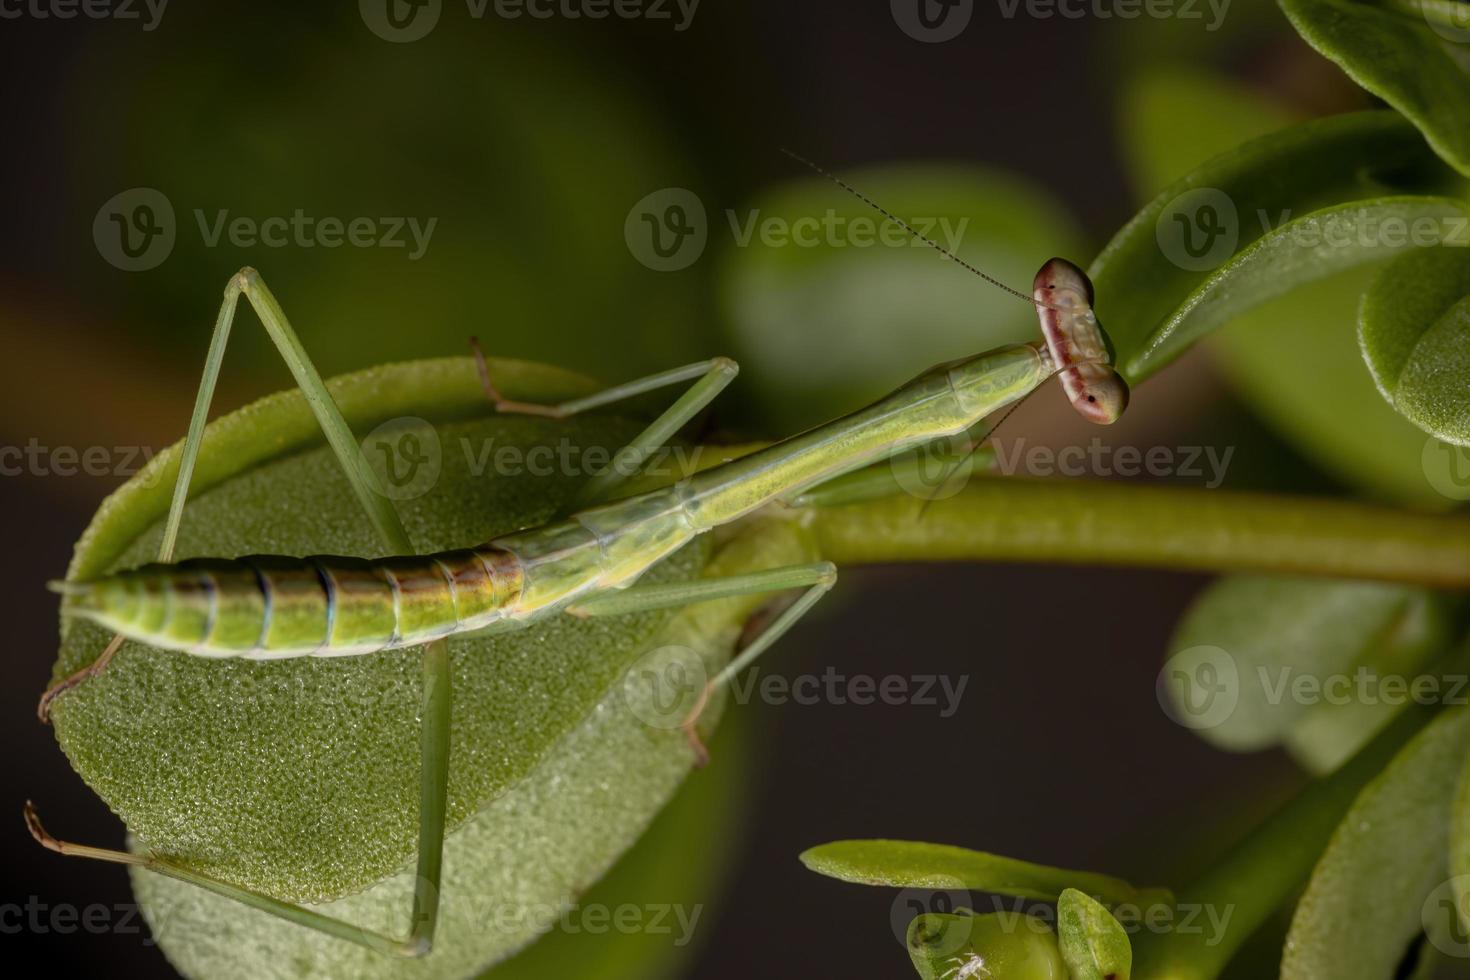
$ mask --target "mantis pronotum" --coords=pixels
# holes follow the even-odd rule
[[[415,556],[389,501],[359,490],[361,504],[396,557],[372,560],[333,556],[170,560],[238,298],[248,299],[289,366],[344,469],[360,466],[360,449],[272,294],[252,269],[241,270],[227,285],[183,453],[158,562],[92,581],[55,583],[66,615],[94,620],[118,633],[95,663],[47,691],[41,708],[102,670],[124,638],[204,657],[266,658],[368,655],[378,651],[425,645],[418,884],[411,933],[401,940],[214,879],[166,859],[65,843],[47,834],[28,803],[27,821],[40,843],[60,853],[137,865],[190,882],[311,928],[387,953],[420,957],[430,950],[435,925],[445,814],[450,702],[445,640],[460,634],[520,628],[555,615],[610,616],[741,595],[803,589],[800,597],[767,625],[710,682],[707,692],[727,682],[780,638],[835,583],[835,568],[826,561],[687,583],[638,585],[639,576],[698,535],[778,502],[802,502],[804,493],[839,477],[974,428],[1058,375],[1071,405],[1090,422],[1109,424],[1122,414],[1129,396],[1092,309],[1092,285],[1080,268],[1058,257],[1041,266],[1029,297],[987,277],[879,207],[885,216],[963,266],[1037,306],[1043,340],[1000,348],[933,368],[865,409],[662,488],[614,500],[620,481],[716,397],[737,373],[735,362],[718,357],[555,406],[530,405],[501,398],[488,373],[481,374],[486,394],[500,412],[529,412],[563,418],[662,387],[693,381],[691,388],[618,454],[619,465],[590,480],[583,499],[590,505],[556,522],[455,551]]]

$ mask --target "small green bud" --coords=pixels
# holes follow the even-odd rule
[[[1014,912],[999,912],[987,914],[927,914],[916,917],[909,926],[907,945],[915,968],[923,980],[1069,980],[1054,933],[1044,920]]]

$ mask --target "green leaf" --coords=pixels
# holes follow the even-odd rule
[[[1470,928],[1470,756],[1460,771],[1451,811],[1449,838],[1450,899],[1448,910],[1443,904],[1433,910],[1430,937],[1436,947],[1459,960],[1470,959],[1470,942],[1467,938],[1467,932]]]
[[[1058,932],[1060,953],[1070,973],[1070,980],[1129,980],[1132,968],[1132,951],[1129,938],[1122,926],[1106,908],[1082,892],[1069,888],[1062,893],[1058,902]]]
[[[1278,0],[1291,23],[1312,47],[1337,64],[1357,83],[1412,120],[1440,156],[1462,173],[1470,176],[1470,76],[1467,72],[1463,46],[1470,41],[1470,17],[1457,0]]]
[[[1245,247],[1212,271],[1144,341],[1142,346],[1124,365],[1135,378],[1147,375],[1173,359],[1206,334],[1244,312],[1299,285],[1415,248],[1411,237],[1381,233],[1385,227],[1427,228],[1430,235],[1443,235],[1451,227],[1459,237],[1455,244],[1470,244],[1464,225],[1470,206],[1451,198],[1401,196],[1359,200],[1322,209],[1284,224]]]
[[[1288,577],[1231,576],[1216,581],[1200,595],[1182,619],[1169,645],[1172,652],[1161,679],[1173,701],[1175,717],[1213,744],[1234,751],[1252,751],[1288,740],[1307,720],[1324,715],[1308,744],[1322,769],[1331,769],[1364,743],[1408,701],[1408,686],[1428,660],[1449,644],[1451,624],[1442,601],[1429,590],[1389,584]],[[1403,683],[1402,698],[1393,692]]]
[[[1395,260],[1380,271],[1364,297],[1359,314],[1359,343],[1380,392],[1402,415],[1439,439],[1459,446],[1470,446],[1470,249],[1438,248],[1415,251]]]
[[[1169,898],[1162,889],[1139,889],[1125,881],[1105,875],[1049,867],[948,845],[892,840],[844,840],[818,846],[801,853],[800,860],[812,871],[852,883],[903,888],[958,888],[1055,902],[1066,888],[1076,887],[1110,905],[1130,904],[1142,905]]]
[[[1446,510],[1470,494],[1464,476],[1455,472],[1457,448],[1440,444],[1391,408],[1377,392],[1353,332],[1360,298],[1372,271],[1359,268],[1303,287],[1250,312],[1210,339],[1236,391],[1278,431],[1323,470],[1378,497],[1427,509]]]
[[[892,389],[894,381],[946,360],[1007,343],[1033,341],[1039,332],[1034,310],[917,243],[862,202],[822,178],[805,176],[768,190],[744,207],[713,218],[723,237],[732,238],[720,264],[720,298],[734,353],[742,362],[768,421],[784,432],[852,410]],[[1037,268],[1050,256],[1075,252],[1081,245],[1076,226],[1050,195],[1022,178],[974,167],[910,164],[841,172],[843,179],[988,274],[1028,293]]]
[[[1384,197],[1388,186],[1377,178],[1433,159],[1418,133],[1404,119],[1390,112],[1365,112],[1312,121],[1249,142],[1215,158],[1164,190],[1113,237],[1091,266],[1100,318],[1110,334],[1130,380],[1137,381],[1155,372],[1201,334],[1263,299],[1342,267],[1392,252],[1384,247],[1312,248],[1311,244],[1331,216],[1356,228],[1351,211],[1324,212],[1313,221],[1311,212],[1360,200],[1371,214],[1410,216],[1462,213],[1453,200]],[[1270,269],[1271,262],[1290,263],[1286,269]]]
[[[1390,980],[1409,942],[1421,932],[1425,902],[1445,880],[1452,797],[1470,745],[1470,710],[1456,709],[1434,720],[1360,794],[1339,825],[1315,869],[1296,910],[1285,947],[1281,972],[1282,980]]]
[[[58,737],[76,768],[145,845],[197,868],[282,897],[323,901],[385,882],[329,907],[392,932],[403,931],[409,906],[408,874],[396,874],[414,854],[418,801],[418,652],[337,660],[214,662],[127,645],[105,674],[61,698],[54,713]],[[692,758],[684,736],[638,723],[621,680],[630,661],[655,648],[688,648],[715,664],[725,656],[750,605],[710,603],[677,614],[559,621],[517,633],[453,641],[455,702],[446,873],[446,917],[432,961],[450,975],[478,968],[531,940],[567,897],[583,889],[632,842],[677,786]],[[564,424],[524,417],[475,418],[485,410],[471,361],[458,359],[389,366],[333,382],[345,415],[361,434],[388,413],[433,421],[442,471],[430,491],[398,506],[419,548],[461,546],[542,521],[580,482],[574,468],[550,478],[474,471],[487,450],[618,443],[637,428],[627,420],[594,416]],[[378,554],[379,547],[325,448],[301,449],[314,440],[302,398],[294,393],[274,396],[216,423],[206,436],[199,472],[202,488],[185,515],[179,555],[260,552]],[[364,975],[389,966],[344,944],[243,910],[210,908],[197,890],[183,889],[154,913],[156,921],[179,924],[197,909],[207,922],[239,924],[192,932],[188,948],[232,939],[271,962],[355,963],[334,972]],[[72,566],[76,575],[150,558],[172,459],[170,452],[103,505]],[[729,571],[811,559],[795,532],[774,530],[731,540],[720,559]],[[580,387],[558,371],[496,364],[497,378],[519,396],[539,400]],[[57,675],[94,658],[107,636],[84,624],[67,626]],[[654,574],[655,579],[697,572],[707,549],[694,547]],[[254,959],[237,955],[243,971],[266,969]],[[151,878],[139,885],[163,897],[167,888]],[[486,901],[507,914],[485,924]],[[609,785],[606,771],[626,773]]]
[[[676,976],[712,929],[717,893],[737,851],[746,812],[742,796],[755,759],[755,738],[741,711],[726,716],[709,747],[716,764],[689,777],[642,837],[592,889],[575,900],[580,910],[604,909],[621,910],[631,905],[644,913],[636,928],[557,928],[525,950],[481,975],[480,980],[543,980],[550,977],[575,977],[579,980],[651,980]],[[582,927],[588,917],[584,913],[572,921]]]
[[[1069,980],[1052,928],[1039,918],[1014,912],[998,912],[983,915],[927,913],[916,917],[909,925],[907,944],[914,967],[923,980],[989,980],[994,977],[1009,980]]]

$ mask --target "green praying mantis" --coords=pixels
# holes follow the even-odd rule
[[[300,387],[341,466],[360,467],[360,448],[277,301],[254,269],[243,269],[226,286],[183,451],[157,562],[89,581],[51,583],[63,597],[62,614],[94,621],[117,634],[91,665],[54,685],[41,699],[43,721],[54,700],[102,671],[125,639],[206,658],[342,657],[424,647],[418,869],[409,933],[399,939],[199,873],[165,857],[102,849],[58,840],[43,828],[31,803],[25,807],[27,825],[40,844],[61,854],[135,865],[204,888],[293,922],[389,955],[422,956],[430,951],[435,930],[445,828],[451,700],[447,640],[459,635],[525,628],[553,616],[614,616],[738,596],[803,590],[709,681],[699,705],[783,636],[835,584],[836,567],[822,561],[690,582],[639,584],[641,575],[701,534],[773,505],[803,505],[812,490],[979,428],[1056,376],[1075,411],[1096,424],[1113,423],[1128,405],[1128,386],[1114,369],[1111,348],[1093,310],[1093,287],[1082,269],[1058,257],[1041,266],[1028,297],[969,265],[839,179],[801,160],[952,261],[1036,307],[1043,337],[937,366],[864,409],[655,490],[619,497],[624,481],[731,383],[738,370],[734,361],[717,357],[556,405],[529,404],[502,397],[476,347],[483,389],[497,411],[565,418],[665,387],[693,383],[584,487],[577,511],[559,520],[458,550],[416,556],[389,498],[354,480],[358,501],[395,557],[372,560],[337,556],[171,559],[233,319],[241,296],[251,304]],[[684,729],[693,740],[698,707]]]

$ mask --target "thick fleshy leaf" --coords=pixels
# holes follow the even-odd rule
[[[1427,509],[1450,509],[1466,496],[1465,479],[1454,470],[1460,449],[1438,443],[1388,405],[1376,389],[1353,334],[1360,298],[1373,272],[1362,267],[1303,287],[1243,316],[1210,339],[1234,387],[1249,404],[1317,466],[1341,480],[1378,497]]]
[[[1296,910],[1284,950],[1281,973],[1282,980],[1391,980],[1409,944],[1423,929],[1425,903],[1445,881],[1452,798],[1470,746],[1470,710],[1452,709],[1419,734],[1360,794],[1339,825],[1315,869]]]
[[[1470,245],[1470,205],[1452,198],[1398,196],[1358,200],[1322,209],[1283,224],[1236,253],[1208,275],[1144,341],[1142,347],[1123,364],[1131,376],[1140,377],[1159,369],[1203,336],[1242,313],[1300,285],[1419,247],[1414,229],[1423,229],[1423,242]],[[1399,229],[1390,235],[1383,229]]]
[[[1415,251],[1396,259],[1381,270],[1365,295],[1359,313],[1359,339],[1365,359],[1382,394],[1398,411],[1421,428],[1448,443],[1470,447],[1470,248],[1438,248]]]
[[[936,363],[1006,343],[1031,341],[1039,335],[1035,312],[1028,304],[989,285],[917,242],[854,196],[791,163],[798,180],[776,186],[744,207],[711,218],[728,245],[720,268],[721,302],[733,346],[772,426],[786,432],[849,411],[891,390],[896,382]],[[1028,294],[1037,268],[1052,255],[1075,253],[1081,240],[1074,224],[1050,195],[1020,178],[975,167],[899,165],[841,172],[845,180],[978,268]]]
[[[1467,493],[1451,468],[1450,446],[1426,457],[1424,434],[1379,399],[1350,330],[1371,271],[1361,268],[1305,285],[1235,318],[1228,329],[1216,332],[1210,339],[1239,392],[1277,430],[1320,468],[1351,484],[1392,500],[1445,509]],[[1144,183],[1202,166],[1202,155],[1254,138],[1281,115],[1260,94],[1242,84],[1197,72],[1168,74],[1151,87],[1146,77],[1130,91],[1123,107],[1129,118],[1124,130],[1134,181]],[[1161,134],[1191,133],[1188,146]],[[1109,321],[1113,333],[1127,329]]]
[[[1077,888],[1111,905],[1142,905],[1168,897],[1162,889],[1140,889],[1123,880],[1095,873],[1054,868],[954,846],[919,842],[884,840],[844,840],[821,845],[803,852],[799,857],[810,870],[841,880],[860,884],[906,888],[958,888],[1055,902],[1066,888]]]
[[[653,980],[676,977],[713,930],[722,884],[737,852],[747,810],[743,796],[752,763],[755,735],[739,710],[722,717],[719,731],[708,747],[716,763],[689,777],[639,840],[592,889],[575,899],[574,912],[526,950],[482,974],[479,980],[541,980],[551,977],[576,977],[580,980]],[[611,912],[605,926],[587,913]]]
[[[1049,925],[1039,918],[1014,912],[998,912],[981,915],[930,913],[918,916],[911,922],[907,937],[908,950],[915,969],[923,980],[986,980],[991,977],[1012,980],[1070,980],[1055,937]]]
[[[1057,927],[1060,952],[1070,974],[1070,980],[1129,980],[1132,968],[1132,948],[1127,934],[1117,919],[1103,906],[1082,892],[1069,888],[1059,897],[1057,912]]]
[[[1178,718],[1213,744],[1236,752],[1259,749],[1290,739],[1302,724],[1316,724],[1305,747],[1321,769],[1333,769],[1410,701],[1410,687],[1423,665],[1450,642],[1451,626],[1445,602],[1428,590],[1396,585],[1303,578],[1232,576],[1215,581],[1194,603],[1175,631],[1163,680]]]
[[[1295,29],[1316,50],[1340,66],[1354,81],[1392,106],[1416,124],[1436,151],[1463,174],[1470,175],[1470,75],[1465,56],[1465,45],[1470,42],[1470,14],[1455,0],[1430,0],[1417,4],[1380,0],[1278,0]]]
[[[1290,229],[1302,235],[1283,235],[1292,219],[1305,222],[1312,212],[1354,201],[1368,202],[1385,197],[1387,175],[1434,159],[1414,127],[1392,112],[1365,112],[1312,121],[1250,141],[1205,163],[1160,193],[1116,234],[1091,265],[1099,316],[1113,340],[1125,371],[1135,382],[1155,372],[1202,333],[1266,298],[1373,254],[1383,258],[1384,247],[1357,248],[1356,237],[1345,248],[1317,248],[1327,215]],[[1457,212],[1454,202],[1379,201],[1384,215]],[[1336,214],[1343,231],[1362,223],[1350,212]],[[1263,264],[1273,259],[1291,264],[1274,272]]]
[[[74,764],[149,848],[279,896],[317,898],[353,892],[395,873],[414,853],[417,813],[417,655],[250,663],[216,662],[126,646],[105,674],[61,699],[54,714],[59,736]],[[748,606],[712,603],[661,628],[672,614],[558,623],[500,637],[454,640],[455,706],[450,794],[451,836],[444,894],[461,894],[460,939],[447,921],[432,961],[476,968],[526,943],[568,895],[585,887],[629,844],[676,787],[691,758],[682,735],[625,721],[624,734],[586,732],[629,713],[623,671],[641,652],[678,645],[717,659],[728,647]],[[579,482],[574,464],[548,479],[510,465],[536,446],[576,448],[584,438],[616,443],[637,424],[603,416],[560,426],[519,416],[443,421],[484,412],[472,362],[459,359],[389,366],[332,383],[345,414],[361,431],[381,423],[383,415],[414,415],[435,421],[424,466],[438,475],[424,495],[398,504],[419,547],[462,545],[543,519]],[[294,452],[316,440],[302,399],[294,393],[271,398],[222,420],[209,430],[198,471],[200,491],[185,517],[180,554],[380,552],[325,448]],[[139,535],[164,507],[173,457],[165,454],[101,508],[72,566],[80,575],[145,558],[155,546],[156,528]],[[231,910],[240,944],[274,963],[334,961],[345,944]],[[352,912],[398,933],[409,901],[402,876],[346,901]],[[500,381],[533,400],[564,396],[580,386],[560,372],[501,363]],[[69,623],[57,672],[67,672],[94,655],[106,639],[97,630]],[[483,897],[499,895],[512,911],[494,928],[465,917]],[[762,567],[810,558],[780,543],[750,557]],[[725,561],[741,571],[739,548],[763,548],[769,534],[730,541]],[[687,574],[702,562],[702,547],[676,560],[659,575]],[[208,912],[199,925],[222,917],[187,888],[180,907]],[[177,958],[219,932],[204,928],[169,953]],[[615,769],[640,774],[608,783],[595,774]],[[169,905],[159,916],[177,924],[189,916]],[[578,736],[594,740],[598,751],[572,746]],[[602,770],[570,770],[600,757]],[[238,954],[243,969],[264,969]],[[668,632],[688,619],[677,640]]]

